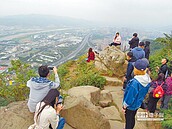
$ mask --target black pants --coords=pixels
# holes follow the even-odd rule
[[[125,128],[126,129],[133,129],[135,125],[135,117],[137,110],[131,111],[133,110],[126,109],[125,116],[126,123]]]
[[[156,109],[157,103],[159,99],[160,98],[154,98],[152,93],[149,94],[148,106],[148,110],[150,113],[154,113]]]
[[[114,43],[109,44],[109,46],[114,46],[112,45],[117,46],[122,44],[120,43],[121,44],[116,43],[112,42]]]

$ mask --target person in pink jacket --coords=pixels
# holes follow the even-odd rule
[[[167,77],[167,79],[165,81],[167,85],[167,89],[164,96],[163,96],[161,104],[161,108],[164,109],[168,109],[168,104],[172,96],[172,72],[170,77]]]

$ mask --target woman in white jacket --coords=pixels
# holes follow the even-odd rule
[[[36,107],[36,111],[34,117],[34,124],[29,127],[28,129],[49,129],[49,127],[53,129],[63,129],[65,123],[65,119],[64,118],[60,118],[59,113],[62,109],[62,104],[60,103],[58,103],[59,91],[58,91],[55,89],[51,89],[42,101],[38,103]]]
[[[121,45],[121,37],[119,33],[120,32],[117,32],[113,40],[113,43],[110,44],[110,46],[114,46],[112,45],[116,46]]]

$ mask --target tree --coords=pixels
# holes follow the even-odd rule
[[[166,46],[167,49],[171,49],[172,51],[172,31],[171,34],[165,34],[164,32],[165,37],[161,38],[157,38],[155,41],[162,43]]]
[[[32,77],[36,75],[34,71],[29,64],[24,63],[19,60],[12,60],[11,63],[11,68],[9,68],[9,73],[12,77],[12,79],[14,83],[12,86],[8,86],[8,91],[10,91],[10,93],[6,94],[4,94],[4,97],[9,96],[9,95],[13,97],[16,100],[24,100],[28,97],[29,91],[28,87],[26,85],[27,81]],[[5,89],[7,89],[6,87]]]

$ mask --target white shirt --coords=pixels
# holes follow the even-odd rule
[[[116,40],[114,36],[114,41],[112,42],[120,44],[121,42],[121,36],[119,36],[121,35],[117,36]]]
[[[37,115],[40,105],[41,107],[46,103],[42,102],[39,102],[36,107],[36,111],[34,117],[34,122],[36,122],[27,129],[32,129],[31,126],[32,126],[36,127],[33,129],[49,129],[49,125],[51,124],[52,128],[55,129],[57,128],[59,120],[59,116],[56,114],[56,110],[51,106],[48,105],[43,109],[38,118],[38,121],[37,119]]]

